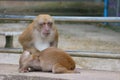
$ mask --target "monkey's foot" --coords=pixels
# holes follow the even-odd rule
[[[19,69],[19,73],[26,73],[30,71],[27,69]]]
[[[55,73],[77,73],[73,70],[69,70],[65,67],[59,64],[55,64],[52,69],[52,72]]]

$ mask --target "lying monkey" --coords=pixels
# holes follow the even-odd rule
[[[48,72],[59,73],[77,73],[74,71],[75,67],[75,63],[73,59],[72,59],[70,55],[69,55],[65,52],[60,49],[54,47],[50,47],[46,49],[40,52],[41,51],[34,49],[36,48],[29,50],[31,52],[27,52],[29,54],[26,54],[26,51],[25,54],[26,55],[21,55],[20,59],[20,63],[21,65],[19,67],[19,72],[28,72],[36,70]]]

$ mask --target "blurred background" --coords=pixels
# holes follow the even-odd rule
[[[118,0],[71,0],[66,1],[58,0],[44,1],[22,0],[1,0],[0,3],[0,14],[1,16],[8,15],[12,15],[31,16],[36,16],[40,14],[49,14],[52,16],[70,16],[89,17],[119,17],[120,15],[120,1]],[[102,52],[107,54],[109,52],[113,54],[119,54],[120,52],[120,23],[114,23],[92,22],[72,22],[56,21],[56,26],[57,26],[60,37],[59,40],[59,48],[61,48],[64,50],[76,50],[92,52]],[[102,59],[92,58],[93,59],[87,58],[75,58],[76,61],[78,65],[79,66],[83,68],[103,69],[104,70],[108,69],[109,70],[120,70],[120,64],[119,66],[120,61],[118,60],[113,60],[109,59],[107,62],[106,59]],[[28,25],[31,21],[16,21],[8,20],[10,21],[4,20],[0,20],[0,31],[23,31]],[[18,41],[18,35],[16,36],[14,36],[14,47],[17,48],[21,48],[21,46]],[[5,37],[1,35],[0,36],[0,47],[4,47],[5,43]]]
[[[35,15],[36,17],[36,15],[45,13],[49,14],[53,16],[91,16],[95,17],[96,16],[98,17],[103,16],[107,17],[108,16],[116,17],[120,16],[120,1],[118,0],[73,0],[75,1],[69,0],[65,0],[67,1],[61,0],[39,0],[41,1],[36,0],[32,1],[34,0],[1,0],[0,3],[0,15],[25,15],[23,16],[27,15],[31,15],[29,16]],[[119,28],[120,24],[118,23],[110,23],[108,24],[113,26],[109,28],[111,28],[117,31],[120,31],[120,26]]]
[[[8,14],[23,15],[37,15],[43,13],[45,13],[50,14],[56,16],[54,15],[60,16],[64,16],[62,15],[67,16],[103,16],[104,4],[102,0],[87,0],[71,1],[53,1],[55,0],[51,1],[16,1],[12,0],[14,1],[0,1],[0,14]],[[100,2],[95,2],[98,1]]]

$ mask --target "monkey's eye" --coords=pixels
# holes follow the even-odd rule
[[[47,23],[41,23],[38,25],[42,26],[46,24]]]
[[[48,22],[47,24],[48,26],[52,26],[53,23],[52,22]]]
[[[48,26],[52,26],[53,23],[52,22],[48,22],[48,23],[43,22],[43,23],[38,24],[41,26],[43,26],[47,24]]]

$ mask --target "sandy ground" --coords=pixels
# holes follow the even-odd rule
[[[57,24],[58,30],[60,35],[59,36],[59,48],[61,48],[65,50],[75,50],[88,51],[101,52],[105,52],[120,53],[120,33],[113,31],[112,30],[100,27],[95,26],[97,25],[83,24]],[[76,57],[74,58],[78,66],[85,69],[97,69],[117,71],[120,71],[120,60],[105,59],[89,58],[81,58]],[[21,23],[14,24],[16,23],[14,23],[0,24],[0,31],[23,31],[23,29],[29,24],[27,24],[23,22]],[[14,46],[15,48],[19,48],[21,47],[19,43],[18,42],[18,36],[14,36]],[[4,36],[0,35],[0,47],[4,47],[5,41],[5,40]]]

